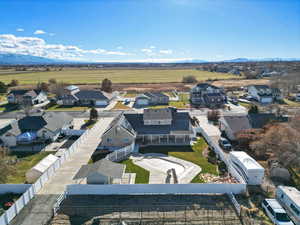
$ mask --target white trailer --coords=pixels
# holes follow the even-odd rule
[[[295,223],[296,225],[300,225],[300,191],[297,189],[293,187],[285,186],[278,186],[278,187],[276,190],[276,198],[282,205],[284,207],[291,218]]]
[[[229,153],[229,162],[245,180],[247,184],[252,185],[259,185],[262,183],[264,176],[264,168],[251,157],[246,153],[242,151],[234,151]]]

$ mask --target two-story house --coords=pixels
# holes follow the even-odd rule
[[[227,98],[224,92],[221,88],[215,86],[207,83],[199,83],[191,89],[190,94],[190,101],[193,106],[201,107],[218,108],[222,107],[226,102]]]
[[[273,102],[274,101],[283,99],[281,91],[277,88],[272,88],[267,85],[251,85],[249,86],[248,87],[248,94],[251,95],[254,99],[263,104],[269,104]]]
[[[40,90],[14,90],[10,91],[7,97],[8,104],[9,103],[14,104],[18,104],[35,105],[43,103],[46,101],[47,101],[47,95],[44,91]]]
[[[122,114],[115,119],[103,135],[100,148],[112,150],[132,144],[134,142],[143,145],[189,145],[191,140],[195,135],[191,122],[191,120],[188,112],[179,112],[174,108],[164,108],[160,109],[145,109],[143,113],[128,113]]]

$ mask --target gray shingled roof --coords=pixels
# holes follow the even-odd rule
[[[144,120],[165,120],[172,119],[172,109],[168,108],[162,108],[160,109],[144,109],[144,111],[143,116]]]
[[[124,115],[133,128],[139,135],[158,134],[171,134],[179,133],[190,134],[192,133],[191,126],[190,117],[188,113],[186,112],[173,112],[173,117],[171,125],[144,125],[143,116],[143,114],[124,114]]]
[[[82,166],[74,177],[73,180],[86,178],[90,175],[94,173],[98,173],[108,177],[117,178],[122,178],[125,171],[125,165],[117,163],[115,163],[106,159],[102,159],[93,164],[85,165]]]
[[[247,116],[248,115],[243,115],[245,116],[225,116],[223,117],[226,122],[233,132],[234,133],[236,133],[243,130],[251,129],[251,125]]]
[[[160,92],[147,92],[143,94],[151,98],[152,97],[159,97],[157,98],[164,97],[168,97],[168,96]]]
[[[78,99],[83,100],[108,100],[108,99],[101,91],[89,90],[82,90],[74,94]]]
[[[48,112],[41,115],[27,116],[13,122],[0,130],[0,134],[2,135],[8,132],[12,133],[16,136],[22,133],[29,131],[38,131],[42,129],[47,129],[54,132],[55,131],[62,128],[63,125],[71,122],[73,119],[71,116],[63,112]]]

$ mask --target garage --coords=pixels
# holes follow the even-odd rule
[[[108,104],[109,103],[105,100],[98,100],[96,101],[95,102],[95,106],[107,106]]]
[[[268,104],[272,103],[273,99],[272,97],[261,97],[260,102],[264,104]]]

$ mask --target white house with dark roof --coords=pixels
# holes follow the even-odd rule
[[[35,105],[43,103],[47,101],[47,95],[44,91],[38,90],[11,90],[7,96],[7,99],[8,103],[15,104],[20,104]]]
[[[269,104],[273,102],[274,101],[283,99],[281,91],[277,88],[272,88],[267,85],[251,85],[249,86],[248,87],[248,94],[250,95],[259,102],[263,104]]]
[[[4,145],[9,147],[13,147],[22,144],[29,144],[50,142],[55,141],[59,135],[64,129],[68,129],[73,126],[73,118],[67,114],[62,112],[57,113],[53,112],[48,112],[38,115],[26,116],[7,125],[0,130],[0,138]]]
[[[207,83],[199,83],[192,88],[190,92],[190,100],[192,105],[195,106],[201,107],[218,108],[222,107],[226,102],[227,98],[224,92],[221,88],[215,86]]]
[[[65,87],[65,94],[59,97],[57,102],[59,105],[72,106],[78,105],[79,106],[91,106],[100,107],[107,106],[110,102],[115,96],[114,94],[110,94],[102,92],[103,91],[93,90],[81,90],[76,86],[72,85]]]
[[[135,142],[136,143],[142,145],[190,145],[190,141],[196,135],[192,126],[190,117],[188,112],[179,112],[174,108],[163,108],[161,109],[145,109],[143,113],[128,113],[122,114],[113,121],[111,125],[103,135],[100,148],[108,149],[111,150],[127,146]]]
[[[160,92],[144,92],[146,93],[137,96],[135,102],[136,106],[140,106],[157,105],[168,105],[169,103],[169,96],[166,95]]]

